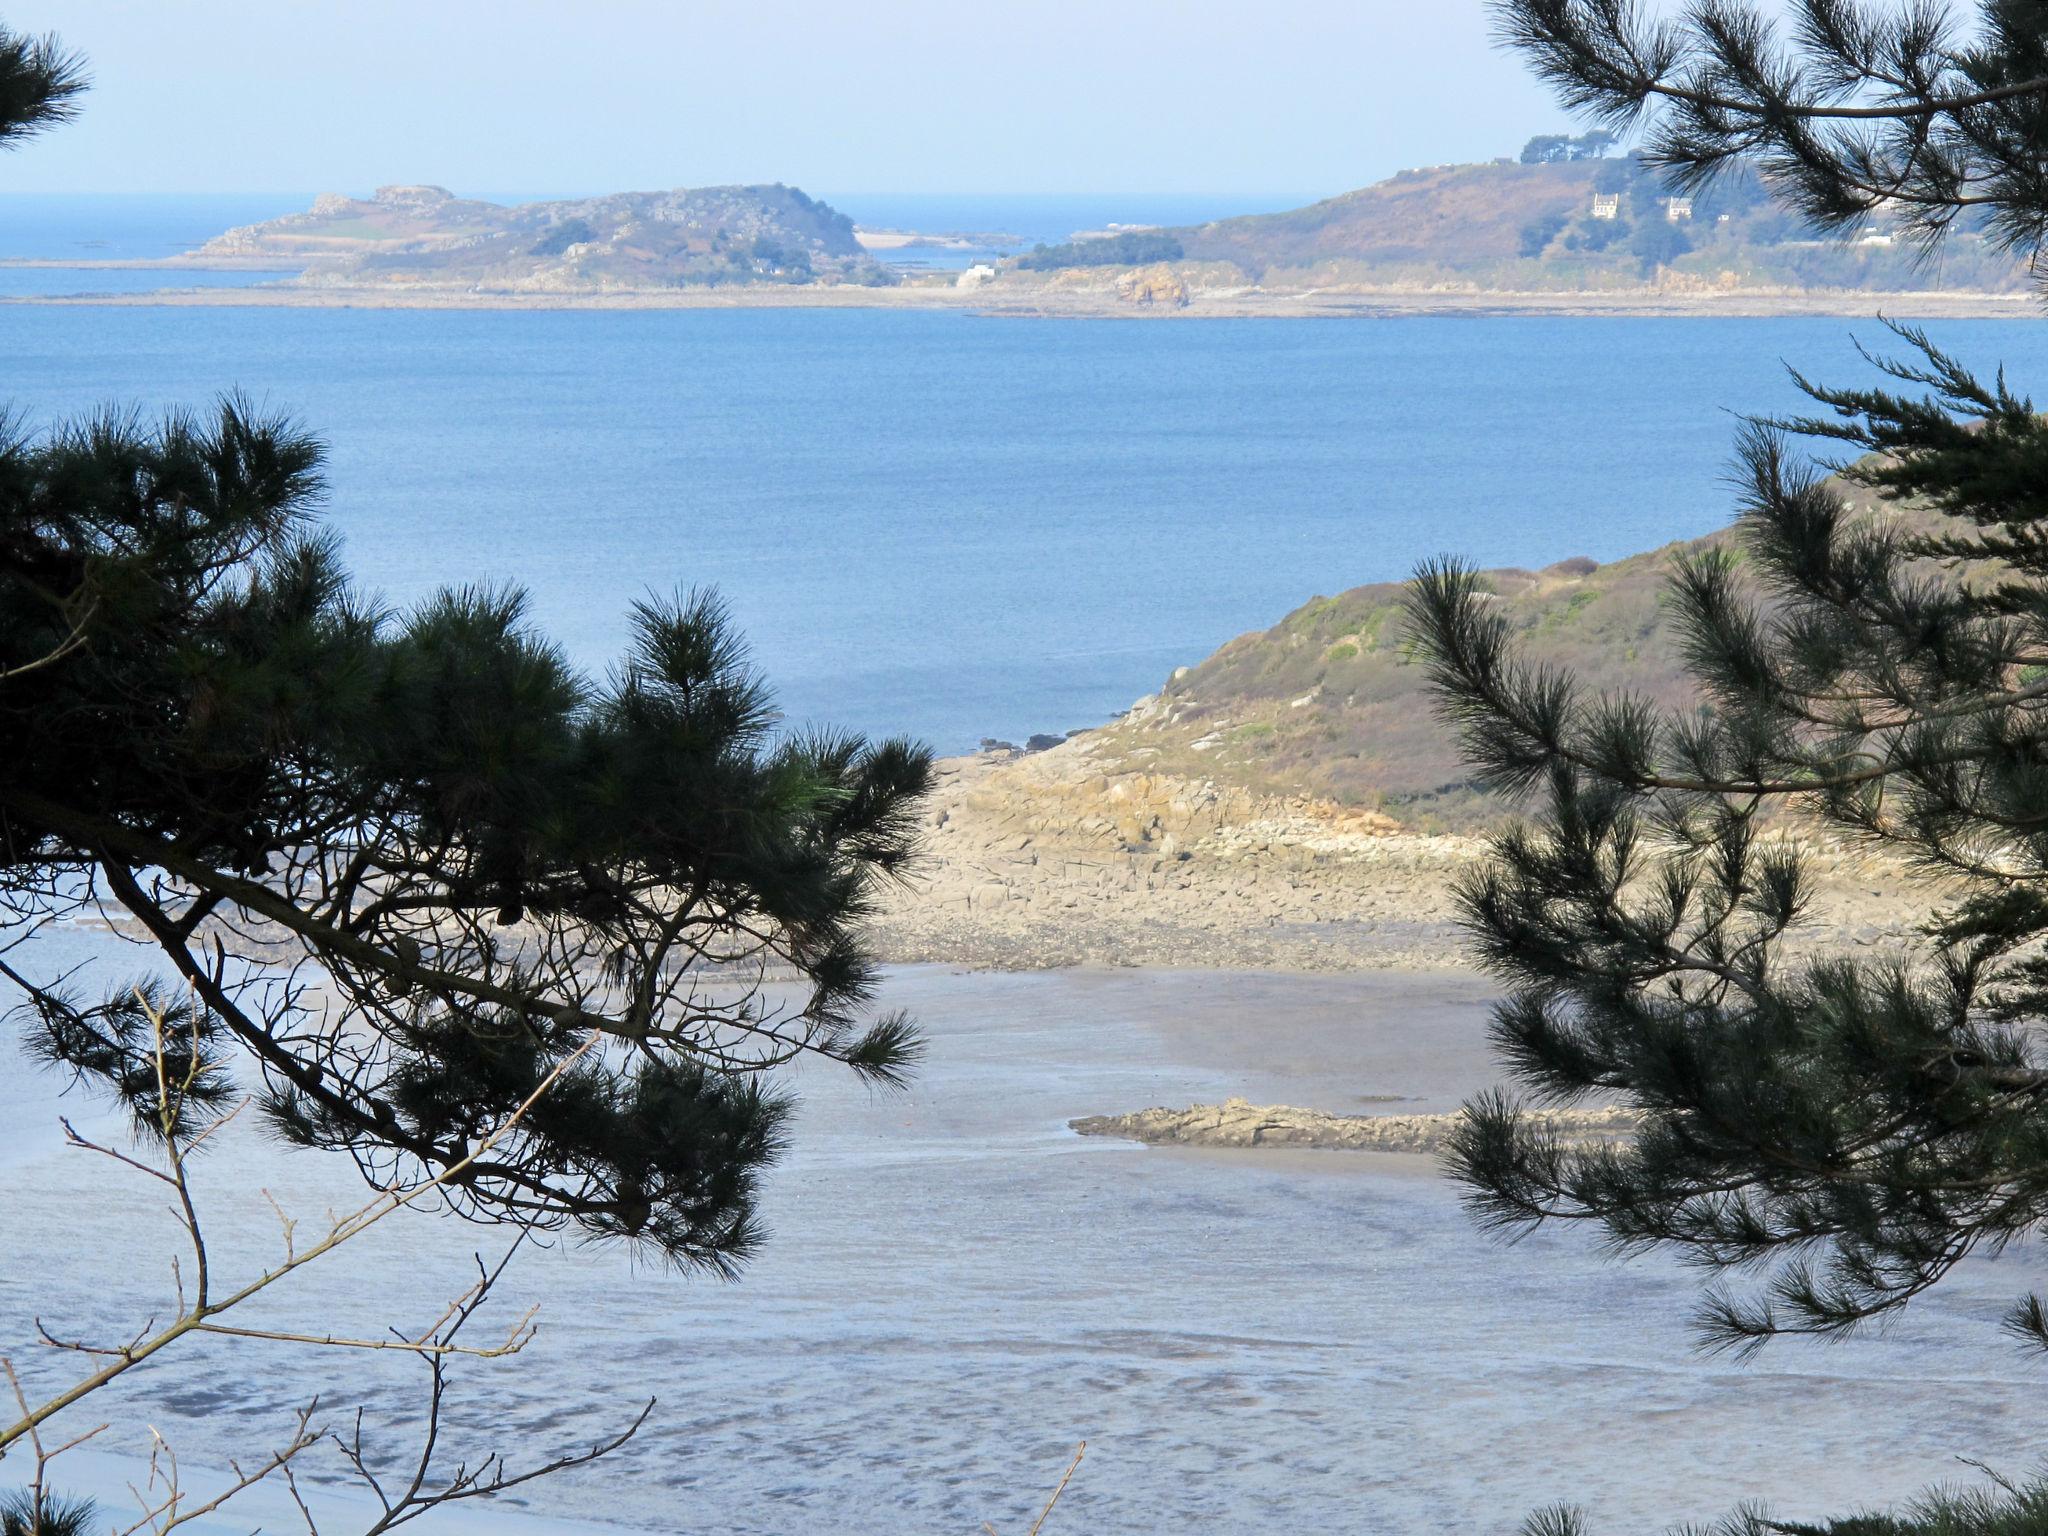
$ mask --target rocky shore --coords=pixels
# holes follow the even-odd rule
[[[883,958],[897,962],[938,962],[1001,970],[1035,970],[1081,965],[1312,971],[1463,968],[1468,965],[1453,896],[1454,885],[1486,852],[1478,836],[1418,833],[1383,815],[1308,797],[1263,794],[1234,784],[1151,770],[1104,733],[1089,732],[1040,753],[999,751],[945,761],[929,814],[926,854],[888,901],[873,930]],[[1813,856],[1818,888],[1800,942],[1813,945],[1882,946],[1904,942],[1925,903],[1902,894],[1896,873],[1855,852],[1821,847]]]
[[[1123,1115],[1083,1117],[1068,1123],[1078,1134],[1128,1139],[1154,1145],[1218,1148],[1280,1148],[1432,1154],[1442,1151],[1463,1113],[1336,1115],[1296,1107],[1252,1105],[1242,1098],[1232,1098],[1219,1105],[1197,1105],[1178,1110],[1158,1107]],[[1539,1112],[1534,1118],[1554,1129],[1565,1146],[1602,1144],[1630,1135],[1641,1121],[1638,1112],[1620,1108]]]

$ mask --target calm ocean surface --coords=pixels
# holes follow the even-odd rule
[[[519,582],[532,589],[535,617],[593,670],[618,651],[628,600],[645,592],[712,584],[726,595],[792,720],[918,735],[951,752],[981,738],[1093,726],[1236,633],[1267,626],[1313,595],[1405,575],[1421,557],[1452,550],[1489,565],[1621,556],[1719,526],[1731,512],[1723,475],[1739,411],[1794,406],[1785,361],[1830,381],[1861,376],[1850,338],[1886,339],[1875,321],[1531,318],[1243,321],[1049,321],[867,311],[556,313],[235,310],[0,305],[0,395],[43,425],[113,402],[153,412],[237,388],[312,425],[332,446],[330,515],[362,580],[402,603],[450,581]],[[1947,322],[1935,334],[1968,357],[2048,390],[2048,325]]]

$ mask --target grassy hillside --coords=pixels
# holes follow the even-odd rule
[[[1468,165],[1403,172],[1389,180],[1296,210],[1225,220],[1176,232],[1188,259],[1230,261],[1256,279],[1276,270],[1305,269],[1333,261],[1477,268],[1517,259],[1523,230],[1537,220],[1568,215],[1581,204],[1589,205],[1597,161],[1550,165]]]
[[[1405,633],[1404,583],[1377,583],[1310,600],[1269,629],[1239,636],[1197,665],[1177,670],[1158,693],[1088,739],[1121,767],[1193,778],[1270,795],[1309,795],[1352,808],[1381,811],[1416,831],[1469,830],[1498,816],[1501,805],[1474,789],[1445,729],[1433,717],[1424,674]],[[1537,571],[1498,568],[1484,576],[1530,660],[1569,668],[1590,692],[1627,688],[1674,710],[1700,706],[1663,611],[1667,579],[1679,551],[1738,546],[1733,528],[1603,565],[1579,556]],[[1835,481],[1853,511],[1872,519],[1931,525],[1936,514],[1881,501],[1872,492]]]
[[[1377,809],[1415,830],[1466,830],[1500,810],[1472,787],[1447,734],[1431,715],[1423,674],[1404,633],[1401,583],[1380,583],[1310,600],[1270,629],[1233,639],[1201,664],[1177,671],[1160,692],[1091,738],[1123,766],[1203,779],[1274,795],[1310,794],[1349,807]],[[1499,569],[1486,577],[1533,659],[1570,667],[1593,689],[1629,687],[1677,709],[1696,703],[1662,612],[1665,580],[1674,552],[1728,541],[1725,532],[1603,565],[1573,558],[1539,571]]]

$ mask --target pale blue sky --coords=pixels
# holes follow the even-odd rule
[[[0,159],[0,191],[364,191],[382,182],[435,181],[468,193],[578,193],[742,181],[785,181],[821,192],[1338,192],[1408,166],[1513,154],[1529,135],[1567,122],[1516,62],[1490,48],[1480,0],[840,0],[344,0],[0,0],[0,19],[17,30],[55,31],[90,56],[95,85],[80,121]]]

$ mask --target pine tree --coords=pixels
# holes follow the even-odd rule
[[[757,1242],[756,1178],[782,1145],[788,1111],[769,1070],[805,1053],[835,1060],[873,1081],[896,1082],[916,1057],[917,1036],[901,1015],[873,1013],[876,971],[861,931],[880,889],[909,859],[931,762],[922,747],[829,734],[785,737],[722,608],[703,595],[635,604],[631,652],[602,680],[583,676],[527,621],[520,593],[463,587],[396,614],[359,595],[313,517],[324,493],[321,444],[292,422],[228,398],[210,412],[149,423],[117,411],[40,434],[0,418],[0,974],[20,990],[32,1051],[128,1103],[144,1131],[159,1126],[155,1014],[173,1020],[169,1065],[186,1115],[203,1119],[253,1082],[272,1126],[291,1143],[346,1152],[380,1188],[459,1170],[450,1197],[472,1218],[633,1242],[665,1261],[729,1271]],[[38,973],[34,932],[110,903],[135,923],[172,973],[87,996],[67,977]],[[57,44],[0,32],[0,142],[14,142],[69,115],[84,76]],[[465,1159],[565,1062],[568,1071],[486,1159]]]
[[[1701,702],[1681,715],[1624,694],[1593,696],[1567,673],[1529,665],[1469,568],[1444,560],[1418,573],[1410,614],[1440,702],[1480,779],[1527,809],[1458,894],[1481,958],[1511,986],[1492,1033],[1520,1093],[1552,1103],[1597,1096],[1643,1109],[1642,1132],[1627,1146],[1570,1150],[1521,1114],[1524,1097],[1502,1092],[1475,1101],[1451,1159],[1482,1222],[1513,1229],[1559,1219],[1591,1223],[1617,1252],[1670,1250],[1714,1273],[1697,1321],[1706,1346],[1748,1351],[1783,1333],[1841,1336],[1912,1301],[1972,1254],[1997,1252],[2048,1224],[2048,425],[2001,374],[1987,384],[1915,328],[1894,327],[1908,348],[1882,387],[1837,389],[1802,379],[1813,413],[1749,423],[1740,440],[1738,541],[1678,560],[1665,613],[1680,634]],[[1643,127],[1650,161],[1684,187],[1745,166],[1811,220],[1848,229],[1880,205],[1900,215],[1930,253],[1966,220],[2033,258],[2048,221],[2048,4],[1985,3],[1970,29],[1931,5],[1880,11],[1839,0],[1798,0],[1785,27],[1729,0],[1656,22],[1624,0],[1511,0],[1495,7],[1504,34],[1571,103],[1612,127]],[[1796,945],[1814,883],[1805,848],[1815,832],[1889,854],[1920,877],[1927,901],[1923,941],[1897,953],[1813,954]],[[2048,1490],[2033,1488],[1823,1526],[1835,1532],[2038,1531]],[[2025,1348],[2048,1351],[2048,1301],[2020,1295],[2004,1322]],[[1576,1517],[1550,1511],[1529,1529],[1577,1531]],[[1743,1513],[1729,1531],[1794,1529]]]
[[[64,49],[54,38],[21,35],[0,26],[0,146],[11,146],[39,132],[70,120],[87,83],[82,59]]]
[[[1938,1],[1873,5],[1854,0],[1794,0],[1770,7],[1743,0],[1703,0],[1674,18],[1654,15],[1635,0],[1491,0],[1498,33],[1568,105],[1617,133],[1641,128],[1644,154],[1680,191],[1701,189],[1727,170],[1753,167],[1777,195],[1821,228],[1849,229],[1882,208],[1932,252],[1958,226],[1980,226],[2005,246],[2033,257],[2048,234],[2048,170],[2040,151],[2048,136],[2048,16],[2039,0],[1977,0],[1967,18]]]

